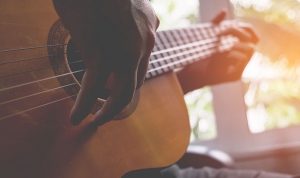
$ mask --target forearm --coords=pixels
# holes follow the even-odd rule
[[[203,71],[202,70],[195,66],[192,66],[193,64],[189,66],[188,66],[181,70],[176,73],[178,80],[181,86],[184,93],[185,94],[192,91],[203,87],[207,85],[205,77],[201,71]]]

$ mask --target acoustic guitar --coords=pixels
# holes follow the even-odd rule
[[[220,29],[232,26],[232,22],[226,22],[218,27],[208,23],[188,28],[157,32],[157,41],[152,53],[145,84],[139,90],[131,103],[112,121],[98,128],[92,128],[89,124],[94,113],[101,108],[104,100],[98,99],[89,116],[77,127],[72,126],[69,121],[69,113],[73,105],[80,87],[80,83],[85,69],[80,56],[67,31],[59,20],[50,0],[23,0],[0,1],[0,137],[0,177],[6,178],[23,177],[84,178],[82,177],[118,178],[130,171],[148,168],[164,167],[175,163],[184,153],[189,142],[190,130],[187,111],[180,86],[173,71],[197,61],[206,58],[216,52],[220,43],[216,35]],[[235,40],[224,42],[230,46]]]

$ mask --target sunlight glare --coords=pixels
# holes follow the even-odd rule
[[[259,133],[265,131],[265,124],[267,120],[267,115],[265,107],[263,104],[258,104],[256,108],[249,109],[247,112],[248,121],[249,127],[252,133]]]
[[[294,19],[296,16],[296,12],[293,10],[289,10],[287,13],[287,17],[290,19]]]

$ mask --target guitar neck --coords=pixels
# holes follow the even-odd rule
[[[219,25],[215,25],[211,23],[205,23],[194,26],[193,27],[177,29],[161,31],[156,32],[156,43],[153,50],[151,54],[149,66],[147,75],[146,76],[146,80],[151,78],[171,71],[177,69],[206,58],[212,55],[220,50],[228,50],[237,40],[236,38],[230,37],[219,39],[218,34],[222,31],[237,24],[237,22],[233,21],[225,21]]]

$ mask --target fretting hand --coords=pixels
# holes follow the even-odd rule
[[[83,77],[81,88],[70,116],[72,125],[79,125],[82,120],[86,118],[95,102],[101,93],[107,93],[105,86],[110,75],[113,73],[113,81],[110,89],[110,93],[102,109],[95,114],[93,123],[97,125],[101,125],[113,119],[132,99],[136,89],[140,88],[144,80],[147,70],[150,55],[155,43],[155,32],[159,25],[159,21],[148,0],[53,0],[54,6],[62,22],[69,31],[73,41],[77,47],[81,52],[82,58],[86,67],[86,71]]]
[[[189,92],[207,85],[212,85],[232,81],[238,80],[241,76],[245,68],[252,56],[254,51],[255,45],[258,41],[258,37],[251,26],[240,26],[227,29],[218,35],[223,36],[231,35],[237,37],[239,40],[239,42],[233,46],[231,50],[227,52],[219,52],[208,58],[195,63],[188,66],[179,72],[177,74],[180,83],[185,94]],[[226,15],[226,11],[221,11],[212,21],[212,23],[216,24],[216,25],[223,21]]]

